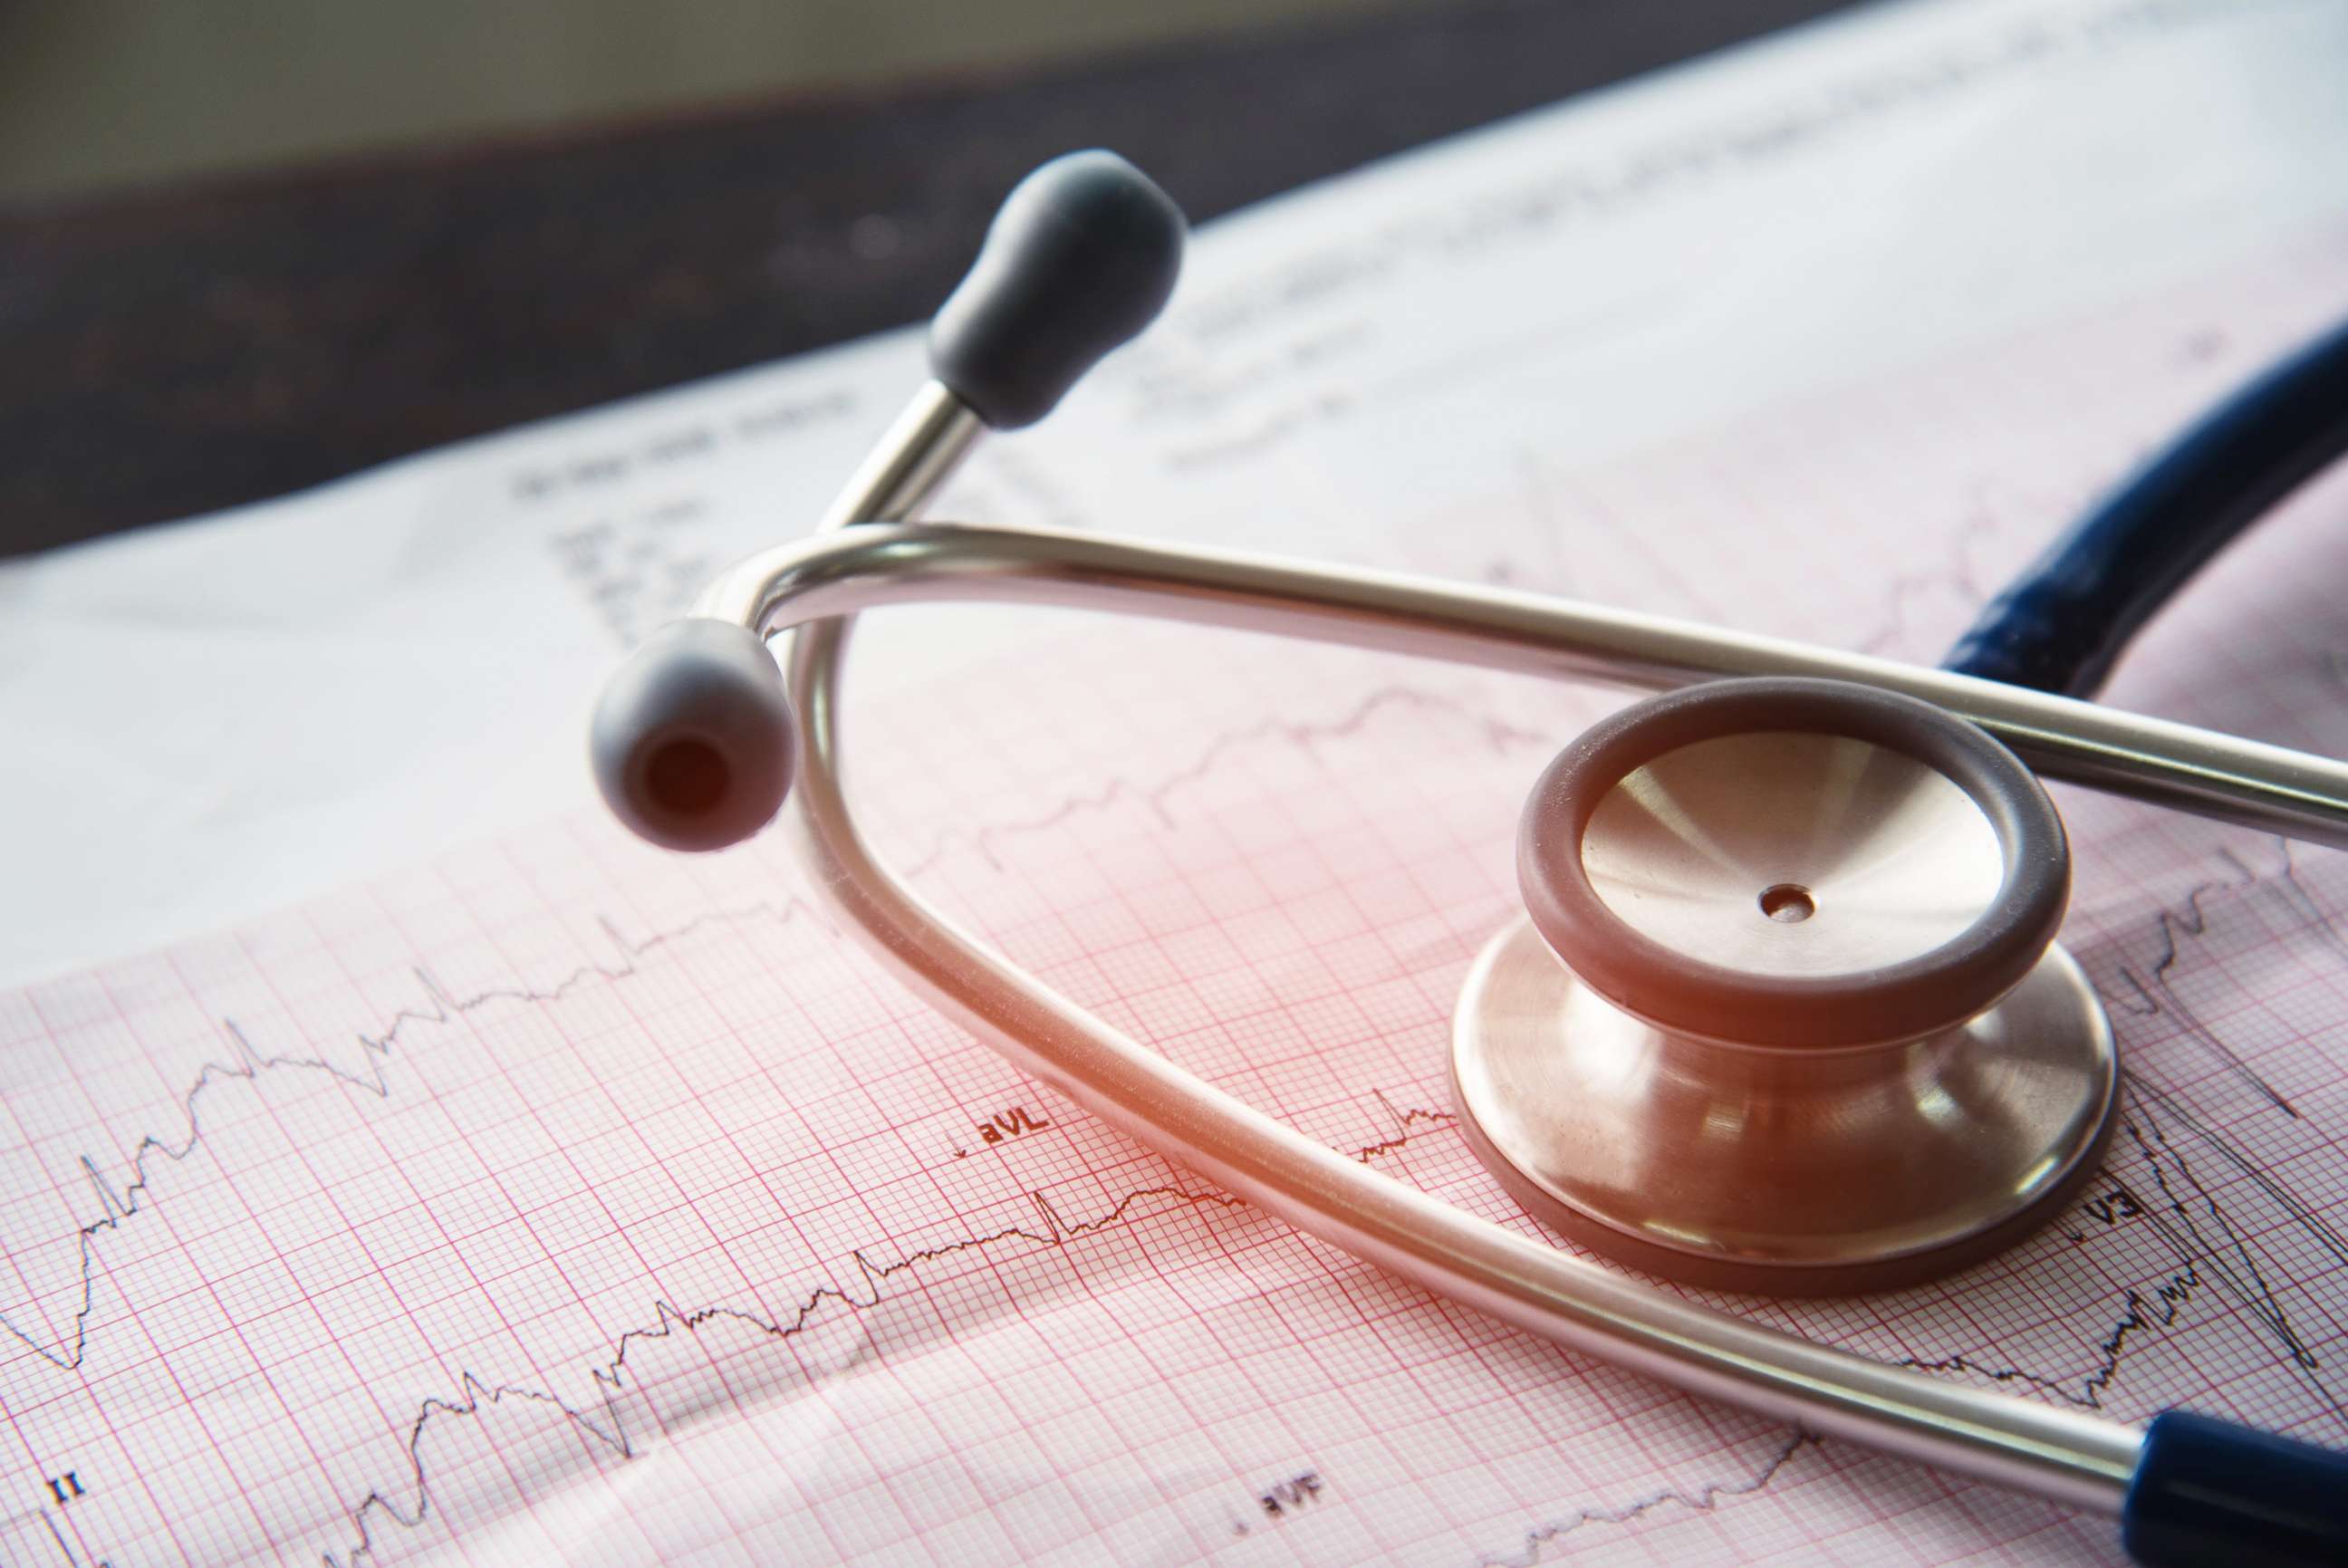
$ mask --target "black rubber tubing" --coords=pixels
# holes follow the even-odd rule
[[[2261,374],[2204,416],[2107,500],[2075,523],[1987,606],[1942,662],[1951,670],[2064,695],[2092,697],[2141,626],[2216,553],[2294,489],[2348,450],[2348,320],[2342,321]]]

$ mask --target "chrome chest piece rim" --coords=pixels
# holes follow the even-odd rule
[[[1843,1295],[1909,1284],[1979,1261],[2034,1232],[2092,1175],[2111,1130],[2118,1072],[2108,1019],[2075,963],[2052,942],[2067,897],[2070,861],[2059,819],[2031,772],[1979,728],[1921,702],[1829,681],[1718,682],[1635,705],[1595,727],[1558,758],[1537,785],[1520,826],[1519,868],[1529,917],[1495,938],[1472,969],[1456,1020],[1454,1095],[1470,1144],[1527,1208],[1575,1240],[1628,1264],[1684,1283],[1777,1295]]]

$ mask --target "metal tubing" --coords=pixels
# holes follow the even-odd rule
[[[2348,848],[2348,768],[2327,758],[1985,679],[1648,614],[1528,594],[1277,558],[1041,531],[925,524],[859,528],[756,556],[721,577],[704,595],[697,612],[772,633],[895,603],[987,600],[1128,613],[1309,638],[1577,680],[1660,689],[1725,676],[1783,675],[1834,677],[1918,696],[1982,725],[2043,775],[2296,838]]]
[[[896,522],[911,516],[952,474],[986,428],[979,416],[940,382],[926,381],[833,501],[818,525],[819,533],[865,522]]]
[[[2117,1512],[2142,1441],[2135,1429],[2096,1417],[1950,1384],[1749,1323],[1632,1280],[1483,1221],[1320,1145],[1217,1089],[1097,1020],[953,927],[873,856],[855,824],[839,780],[837,694],[849,614],[871,604],[942,598],[1009,598],[1117,607],[1471,657],[1507,667],[1581,668],[1593,650],[1560,655],[1540,601],[1424,588],[1390,579],[1062,536],[994,531],[874,526],[758,559],[715,585],[703,608],[768,632],[795,625],[787,676],[806,739],[792,827],[818,893],[918,995],[1107,1121],[1276,1216],[1422,1285],[1573,1348],[1776,1418],[2103,1513]],[[1434,617],[1425,637],[1376,629],[1384,617],[1428,612],[1413,593],[1432,596]],[[1701,660],[1662,658],[1655,664],[1694,679]]]
[[[835,627],[795,641],[788,679],[810,742],[794,824],[822,897],[840,917],[866,934],[891,967],[923,998],[1107,1121],[1279,1218],[1429,1289],[1575,1349],[1779,1419],[2100,1512],[2117,1513],[2141,1439],[2133,1429],[2095,1417],[1952,1384],[1751,1324],[1643,1284],[1477,1218],[1310,1140],[1187,1073],[1016,970],[943,920],[873,858],[849,814],[838,779]]]

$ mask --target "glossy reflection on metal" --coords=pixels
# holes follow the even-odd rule
[[[1283,1220],[1434,1291],[1589,1354],[1771,1417],[2083,1508],[2116,1513],[2135,1470],[2142,1434],[2113,1420],[1921,1375],[1710,1310],[1481,1219],[1306,1138],[1195,1078],[1078,1007],[953,927],[876,858],[859,830],[839,773],[837,687],[851,616],[860,609],[911,599],[1023,598],[1244,624],[1478,662],[1478,639],[1513,634],[1468,627],[1460,592],[1437,589],[1450,613],[1384,579],[1062,535],[936,527],[862,526],[752,560],[713,583],[699,611],[770,634],[795,626],[787,678],[803,727],[803,769],[790,818],[817,893],[917,994],[1111,1123]],[[2218,795],[2262,820],[2282,801],[2319,799],[2310,813],[2348,833],[2348,771],[2305,779],[2275,761],[2284,755],[2232,742]],[[897,452],[888,478],[841,499],[832,519],[899,517],[917,507],[946,466]],[[959,425],[950,411],[923,422],[940,446],[958,442]],[[1662,662],[1684,680],[1704,665],[1666,652]],[[2187,730],[2161,731],[2177,763]],[[1336,622],[1313,613],[1315,604],[1337,606]],[[1508,617],[1535,610],[1511,601]]]
[[[772,635],[809,622],[914,603],[994,602],[1138,614],[1291,635],[1575,680],[1660,691],[1725,676],[1824,676],[1918,696],[1977,722],[2041,774],[2313,842],[2348,848],[2348,764],[2083,701],[1935,669],[1616,608],[1305,561],[1043,530],[929,523],[849,528],[750,557],[713,581],[694,611]],[[942,467],[899,455],[833,514],[884,521],[903,508],[872,504],[872,495],[916,496]],[[942,442],[963,441],[964,425],[951,408],[924,417]]]
[[[2096,1169],[2115,1119],[2117,1061],[2106,1015],[2076,964],[2057,945],[1998,1004],[1955,1028],[1914,1041],[1825,1050],[1734,1046],[1669,1034],[1624,1013],[1581,984],[1525,921],[1489,943],[1469,974],[1454,1023],[1453,1084],[1462,1128],[1488,1167],[1532,1212],[1585,1246],[1650,1273],[1704,1286],[1777,1295],[1837,1295],[1900,1287],[1960,1269],[2021,1241],[2062,1208]]]
[[[2003,856],[1996,830],[1980,806],[1942,773],[1906,755],[1859,739],[1820,733],[1777,732],[1724,736],[1677,748],[1625,775],[1600,799],[1581,837],[1582,866],[1601,903],[1623,923],[1660,944],[1746,974],[1783,976],[1852,974],[1918,958],[1961,934],[1992,906],[2003,885]]]

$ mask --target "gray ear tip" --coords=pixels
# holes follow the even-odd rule
[[[1065,154],[1042,165],[1031,177],[1047,196],[1061,221],[1080,227],[1112,230],[1138,267],[1153,262],[1166,270],[1169,288],[1187,242],[1188,223],[1180,209],[1145,172],[1122,156],[1107,149],[1096,148]]]
[[[718,850],[747,839],[771,820],[787,798],[795,774],[798,742],[796,721],[775,662],[757,634],[732,623],[695,617],[663,627],[647,639],[614,674],[599,699],[591,727],[590,757],[603,799],[621,821],[643,838],[670,850]]]
[[[1013,191],[997,214],[972,269],[932,320],[930,345],[932,374],[995,429],[1019,428],[1042,418],[1097,361],[1143,330],[1169,301],[1179,270],[1188,226],[1179,206],[1140,170],[1112,151],[1092,150],[1057,157],[1032,172]]]

